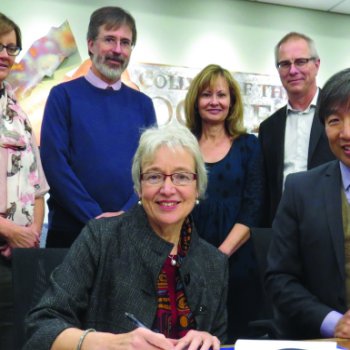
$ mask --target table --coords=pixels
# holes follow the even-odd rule
[[[335,342],[336,340],[338,345],[347,349],[350,349],[350,339],[335,339],[334,338]]]
[[[350,339],[332,338],[328,339],[317,339],[317,341],[336,341],[338,346],[340,346],[348,350],[350,350]],[[223,345],[222,344],[221,349],[230,349],[235,346],[233,345]]]
[[[336,341],[338,346],[340,346],[346,349],[350,350],[350,339],[334,338],[331,338],[327,339],[317,339],[317,341]]]

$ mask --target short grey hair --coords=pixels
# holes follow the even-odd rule
[[[275,64],[276,68],[279,60],[279,50],[281,45],[289,41],[289,40],[293,40],[302,39],[306,41],[308,45],[310,52],[310,56],[316,59],[320,59],[316,48],[315,42],[309,37],[304,34],[296,32],[291,32],[287,34],[276,44],[274,52],[275,52]]]
[[[141,184],[140,183],[140,177],[142,170],[142,166],[146,163],[152,161],[156,152],[161,146],[165,146],[174,151],[179,147],[188,151],[193,157],[195,164],[195,171],[197,175],[197,190],[200,198],[203,198],[207,187],[207,174],[204,161],[196,138],[189,129],[179,123],[173,122],[157,128],[153,127],[145,130],[142,134],[139,143],[139,145],[133,159],[132,170],[132,176],[134,184],[134,188],[137,193],[140,193]]]

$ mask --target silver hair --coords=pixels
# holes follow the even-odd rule
[[[279,61],[279,50],[281,45],[289,41],[290,40],[302,39],[306,41],[308,45],[310,52],[310,56],[316,58],[314,59],[319,59],[319,56],[316,47],[315,42],[309,37],[301,33],[295,32],[291,32],[287,34],[276,44],[274,52],[275,54],[275,62],[276,68]]]
[[[165,146],[172,150],[175,150],[180,147],[190,152],[195,162],[195,171],[197,175],[197,190],[200,198],[203,198],[207,187],[207,174],[204,161],[196,137],[192,134],[188,128],[178,123],[173,122],[157,128],[150,128],[145,130],[142,134],[139,143],[139,145],[133,159],[132,170],[132,176],[134,184],[134,188],[137,193],[140,193],[140,175],[142,171],[142,166],[146,163],[152,161],[156,152],[161,146]]]

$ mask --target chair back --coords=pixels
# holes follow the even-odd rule
[[[267,267],[267,256],[269,248],[273,234],[272,228],[251,228],[251,236],[253,243],[254,251],[258,265],[260,280],[262,285],[264,305],[262,307],[261,314],[262,318],[269,318],[273,317],[272,304],[270,299],[265,290],[264,285],[264,277]]]
[[[267,267],[267,256],[273,233],[272,228],[251,228],[251,238],[253,243],[253,247],[256,259],[258,265],[259,275],[263,297],[259,312],[259,318],[249,323],[250,338],[271,339],[280,339],[280,331],[274,319],[274,311],[272,301],[264,287],[264,277]]]
[[[61,248],[19,248],[13,250],[12,264],[13,270],[14,309],[15,345],[15,349],[21,349],[25,342],[24,320],[29,310],[36,305],[47,288],[51,272],[60,264],[67,253],[69,249]]]

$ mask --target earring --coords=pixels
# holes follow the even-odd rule
[[[198,205],[199,205],[200,202],[199,199],[196,199],[195,204]]]
[[[141,197],[138,202],[138,205],[141,206],[142,204]]]

